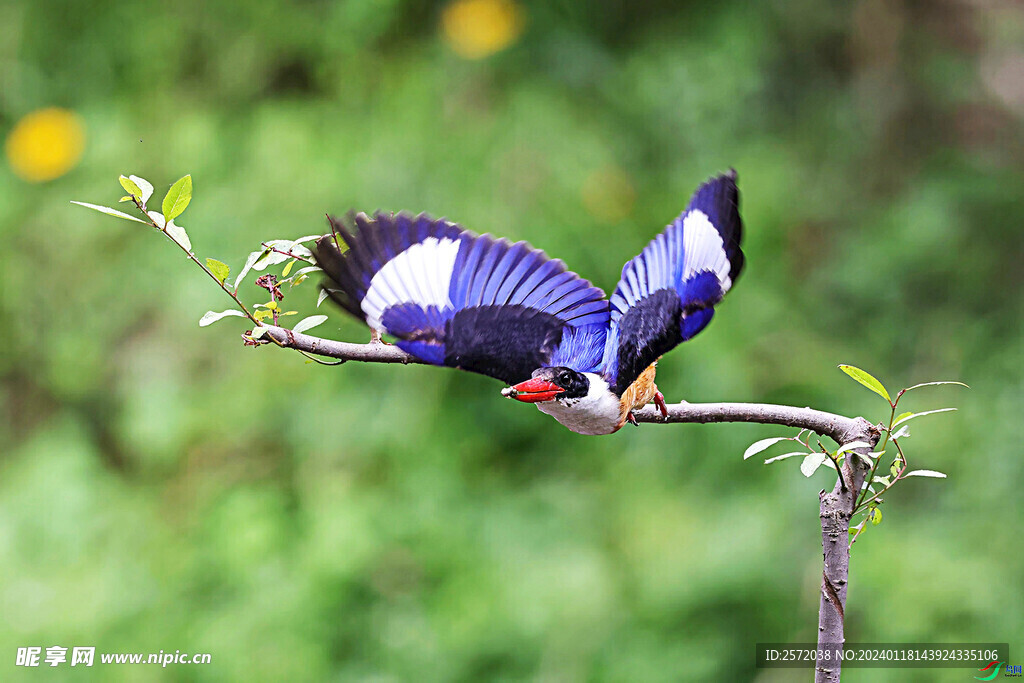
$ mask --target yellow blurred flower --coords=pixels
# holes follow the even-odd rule
[[[522,34],[524,19],[522,8],[511,0],[454,0],[445,7],[442,16],[442,28],[446,42],[459,55],[467,59],[480,59],[491,55],[509,46]]]
[[[23,117],[13,128],[6,139],[5,152],[11,168],[18,175],[29,182],[42,182],[62,176],[74,167],[80,159],[84,148],[85,134],[84,127],[78,115],[69,110],[53,107],[34,111]]]
[[[632,212],[635,203],[636,193],[628,174],[618,166],[606,166],[590,173],[585,179],[581,188],[581,200],[586,211],[597,220],[604,223],[615,223],[628,217]]]

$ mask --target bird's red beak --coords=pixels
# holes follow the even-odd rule
[[[501,391],[504,396],[523,402],[532,403],[544,402],[554,399],[556,395],[564,391],[562,387],[544,379],[534,378],[506,388]]]

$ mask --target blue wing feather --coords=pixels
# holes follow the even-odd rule
[[[543,263],[543,257],[542,253],[531,251],[529,246],[524,241],[516,245],[525,252],[513,271],[509,274],[496,294],[494,302],[500,305],[515,303],[514,295],[523,281]]]
[[[697,189],[685,211],[623,268],[621,280],[610,298],[610,326],[603,355],[602,372],[616,392],[623,392],[645,368],[667,351],[701,331],[711,320],[713,308],[730,288],[742,270],[743,256],[740,246],[743,226],[739,214],[736,175],[733,171],[707,181]]]
[[[452,303],[455,308],[462,308],[467,306],[473,277],[479,268],[480,260],[486,251],[487,241],[481,237],[466,241],[469,250],[464,263],[458,272],[453,270],[453,279],[452,283],[453,289],[451,296]]]
[[[497,240],[488,235],[478,236],[444,220],[378,213],[372,219],[362,214],[353,217],[357,229],[352,232],[331,220],[336,232],[349,248],[343,253],[336,249],[333,236],[326,236],[317,243],[316,257],[328,278],[327,292],[347,310],[373,327],[397,337],[396,345],[427,362],[470,370],[511,382],[527,379],[532,371],[557,359],[559,364],[585,371],[599,366],[609,317],[609,307],[602,291],[527,244]]]
[[[482,304],[497,304],[497,294],[504,285],[506,280],[511,277],[518,262],[523,256],[523,250],[520,243],[511,245],[503,240],[504,252],[487,281],[482,294]]]
[[[488,235],[480,238],[489,240],[486,251],[482,257],[479,265],[474,273],[467,300],[467,305],[483,305],[483,293],[489,277],[494,274],[496,262],[502,253],[502,244],[501,240],[495,240]]]
[[[525,304],[526,298],[532,294],[540,284],[561,271],[562,266],[560,260],[545,260],[538,268],[531,273],[523,283],[516,289],[516,293],[509,299],[509,303]]]

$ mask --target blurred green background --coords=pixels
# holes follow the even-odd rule
[[[532,408],[503,400],[493,379],[430,368],[351,364],[327,369],[280,350],[242,348],[238,318],[199,329],[202,312],[227,308],[230,300],[153,230],[71,206],[69,200],[116,203],[119,173],[142,175],[163,191],[185,172],[194,175],[195,198],[182,218],[197,252],[239,267],[258,242],[324,230],[324,213],[356,209],[429,210],[475,230],[530,240],[610,292],[622,265],[683,208],[698,182],[731,166],[739,170],[748,268],[707,331],[663,360],[658,381],[670,401],[779,401],[883,420],[885,403],[835,370],[838,362],[863,366],[894,388],[935,379],[960,379],[973,387],[924,389],[907,396],[906,409],[959,408],[912,424],[910,464],[949,473],[948,480],[910,479],[888,497],[884,520],[854,546],[847,620],[850,641],[1010,641],[1013,663],[1024,663],[1021,273],[1024,212],[1024,10],[1012,0],[581,3],[501,0],[250,3],[215,0],[156,3],[8,0],[0,6],[0,132],[8,142],[0,174],[0,309],[6,321],[0,378],[0,679],[71,676],[71,669],[15,669],[16,647],[95,645],[98,652],[209,652],[209,666],[97,666],[73,675],[96,680],[583,681],[810,680],[810,671],[754,669],[755,642],[815,640],[821,557],[816,492],[833,484],[825,469],[805,480],[793,459],[770,467],[740,457],[749,442],[793,430],[749,425],[643,426],[603,438],[575,436]],[[846,670],[845,681],[971,680],[968,670]],[[361,342],[368,332],[325,304],[322,335]],[[304,316],[315,312],[312,282],[285,299]],[[240,292],[250,304],[264,300],[250,279]]]

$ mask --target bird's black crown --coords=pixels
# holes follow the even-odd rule
[[[564,390],[555,397],[559,399],[570,398],[582,398],[588,395],[590,387],[590,380],[583,374],[568,367],[544,367],[533,372],[532,377],[548,380]]]

